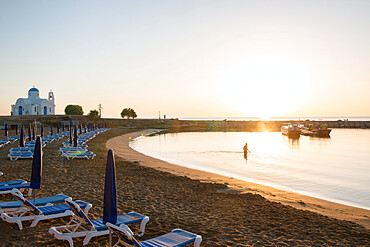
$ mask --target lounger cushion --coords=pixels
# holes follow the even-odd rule
[[[55,203],[59,203],[64,202],[65,199],[69,198],[68,196],[61,194],[60,194],[53,196],[49,197],[41,198],[36,199],[36,203],[34,203],[34,200],[28,200],[36,206],[46,205],[46,204],[50,203],[54,204]],[[21,207],[23,203],[20,201],[8,201],[6,202],[0,202],[0,208],[4,209],[9,208],[16,208]]]
[[[8,185],[19,184],[26,183],[26,181],[21,179],[16,179],[18,180],[14,180],[8,181],[0,182],[0,186],[4,186]]]
[[[37,208],[42,212],[43,215],[48,215],[53,214],[62,213],[68,210],[72,210],[71,209],[68,205],[68,204],[65,203],[63,204],[48,206],[42,206]],[[79,208],[84,208],[89,204],[83,201],[78,200],[74,202],[76,203],[81,207]]]
[[[176,229],[171,232],[161,236],[148,240],[140,242],[140,245],[144,247],[163,247],[167,246],[176,247],[181,247],[191,243],[193,243],[197,236],[197,235],[180,229]]]
[[[130,212],[130,213],[123,215],[117,217],[117,222],[115,225],[127,224],[131,224],[141,222],[144,218],[145,216],[139,213],[134,212]],[[103,219],[99,219],[97,220],[93,220],[91,221],[93,224],[96,230],[100,231],[101,230],[105,230],[109,228],[104,224],[103,223]]]
[[[0,186],[0,191],[2,191],[11,190],[15,188],[16,189],[28,188],[30,187],[30,183],[25,183],[21,184],[15,184],[7,186]]]

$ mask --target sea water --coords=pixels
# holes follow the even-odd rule
[[[370,209],[370,130],[364,129],[333,129],[330,138],[323,138],[303,136],[297,139],[291,139],[278,132],[197,132],[155,135],[137,138],[129,144],[133,149],[150,156],[178,165],[219,174],[243,180],[262,184],[289,191],[320,198],[344,204]],[[247,141],[250,152],[246,160],[243,154],[243,147]]]

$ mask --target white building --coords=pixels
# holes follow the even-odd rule
[[[48,99],[41,99],[39,96],[39,91],[37,88],[33,87],[28,92],[28,98],[19,98],[16,102],[16,104],[12,105],[12,115],[54,115],[55,113],[54,94],[51,90],[48,94]]]

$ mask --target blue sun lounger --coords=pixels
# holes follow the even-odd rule
[[[9,223],[14,223],[18,224],[20,230],[24,229],[23,228],[22,221],[32,221],[30,227],[35,227],[39,221],[69,216],[73,216],[73,213],[67,203],[57,205],[36,207],[29,201],[25,199],[19,191],[14,190],[13,193],[18,199],[22,201],[24,206],[15,211],[7,213],[2,212],[0,216],[2,220],[3,220]],[[92,205],[83,201],[78,200],[74,202],[81,208],[84,208],[85,213],[89,213],[88,212]]]
[[[67,198],[71,199],[71,198],[63,194],[58,194],[53,196],[41,198],[37,198],[35,202],[33,199],[28,201],[34,205],[37,206],[42,206],[46,205],[47,206],[55,204],[63,203]],[[0,211],[7,212],[14,211],[19,208],[23,205],[23,201],[17,200],[19,201],[10,201],[0,202]]]
[[[85,152],[89,151],[85,148],[60,148],[60,150],[62,153],[67,152]]]
[[[15,183],[5,184],[1,186],[0,187],[0,194],[9,194],[14,189],[19,190],[21,193],[24,189],[28,189],[28,193],[27,196],[30,196],[32,192],[32,189],[30,188],[30,184],[23,180],[24,182],[19,183]],[[11,182],[13,181],[9,181],[7,182]],[[13,180],[16,181],[18,180]]]
[[[63,151],[62,156],[67,158],[68,160],[78,158],[95,159],[93,158],[97,155],[93,153],[88,151],[89,152],[81,152],[83,153],[75,152],[76,153],[72,152],[64,152]]]
[[[127,225],[123,225],[119,227],[108,222],[107,225],[110,230],[118,237],[118,242],[113,247],[118,247],[120,243],[124,246],[150,247],[181,247],[190,244],[194,243],[194,247],[199,247],[202,240],[201,236],[184,230],[178,229],[173,230],[169,233],[147,240],[139,242],[135,239],[131,230]]]
[[[5,145],[10,143],[11,142],[7,139],[0,139],[0,147],[1,147]]]
[[[31,152],[12,152],[8,154],[8,156],[10,159],[10,160],[14,161],[21,158],[32,159],[33,157],[33,152],[29,151]]]
[[[18,147],[16,148],[12,148],[8,151],[10,151],[10,153],[15,152],[32,152],[34,151],[34,147]]]
[[[8,181],[0,182],[0,187],[5,186],[7,186],[17,184],[27,183],[27,181],[20,179],[16,179],[18,180],[14,180]]]
[[[12,136],[8,137],[8,140],[12,142],[14,142],[20,139],[20,137],[15,136]]]
[[[85,237],[83,241],[83,245],[88,244],[91,238],[99,236],[108,235],[109,231],[107,226],[103,224],[103,219],[93,220],[89,219],[84,211],[82,211],[78,204],[70,200],[66,200],[66,202],[70,207],[73,211],[74,215],[73,219],[65,226],[52,227],[49,229],[49,233],[59,240],[64,240],[68,241],[71,247],[73,247],[73,238]],[[142,236],[144,233],[146,225],[150,218],[137,212],[131,212],[117,217],[117,225],[128,224],[140,223],[140,231],[138,236]]]

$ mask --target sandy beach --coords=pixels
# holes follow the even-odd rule
[[[88,217],[95,219],[102,217],[103,189],[107,148],[113,148],[116,155],[117,197],[118,213],[134,211],[150,216],[145,235],[140,239],[147,239],[167,232],[175,228],[179,228],[200,234],[203,238],[202,246],[289,246],[294,245],[317,246],[370,246],[370,230],[363,226],[368,226],[368,211],[349,207],[317,199],[286,192],[263,186],[173,165],[141,154],[128,147],[129,140],[147,132],[137,132],[133,129],[115,128],[107,132],[102,133],[88,143],[90,149],[97,154],[95,160],[65,160],[59,152],[62,140],[48,144],[44,150],[42,187],[38,193],[39,197],[62,193],[93,204]],[[36,228],[28,228],[29,224],[25,223],[26,228],[20,231],[16,225],[0,221],[0,246],[68,246],[67,242],[56,240],[48,232],[49,227],[66,224],[69,218],[40,222]],[[0,169],[4,174],[0,179],[2,181],[20,178],[30,180],[32,160],[9,161],[7,157],[9,148],[17,146],[17,142],[0,149],[1,164]],[[89,246],[108,246],[108,237],[99,237],[91,241]],[[82,240],[74,242],[76,246],[82,246]],[[2,195],[1,200],[10,200]]]

